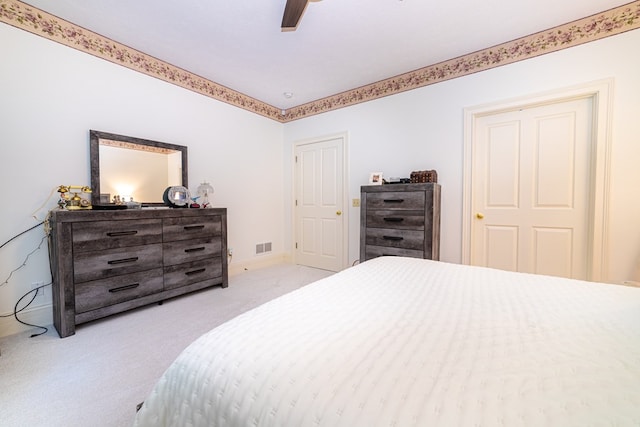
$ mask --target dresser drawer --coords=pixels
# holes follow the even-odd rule
[[[167,218],[163,220],[163,228],[164,242],[186,240],[211,236],[220,236],[222,228],[221,220],[221,216],[206,216],[204,217],[187,217]]]
[[[162,221],[159,219],[145,219],[143,220],[126,220],[106,221],[78,222],[73,224],[73,250],[75,253],[133,246],[162,242]]]
[[[165,267],[164,272],[164,290],[172,289],[207,280],[217,278],[222,276],[222,261],[221,257],[216,257],[193,262]]]
[[[163,283],[162,268],[157,268],[151,270],[82,283],[76,285],[75,294],[75,310],[77,314],[97,309],[111,305],[135,299],[147,295],[163,291]]]
[[[392,191],[385,191],[387,192],[373,193],[368,193],[366,199],[367,209],[378,209],[393,210],[397,209],[406,210],[420,210],[424,211],[425,207],[425,193],[417,191],[400,191],[396,192]]]
[[[217,256],[220,257],[222,250],[222,243],[220,237],[208,237],[210,238],[193,239],[186,241],[167,242],[163,244],[163,257],[165,266],[179,264]]]
[[[365,245],[371,245],[389,247],[406,248],[404,249],[424,250],[425,239],[424,232],[420,230],[402,230],[394,229],[370,228],[366,230]]]
[[[424,251],[390,247],[366,245],[365,250],[365,258],[366,260],[381,256],[399,256],[419,258],[425,258],[425,254]]]
[[[418,211],[386,210],[378,210],[376,211],[368,211],[366,218],[366,226],[373,228],[384,228],[403,229],[424,230],[425,228],[425,217],[424,212]]]
[[[128,247],[124,249],[115,249],[93,252],[86,252],[75,255],[73,262],[74,280],[76,283],[99,279],[162,267],[162,244],[157,244]]]

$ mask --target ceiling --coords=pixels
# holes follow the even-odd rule
[[[286,109],[519,38],[626,4],[630,0],[450,0],[437,2],[433,0],[326,0],[310,2],[296,31],[281,31],[280,26],[286,0],[54,0],[24,0],[23,2],[154,57],[277,108]]]

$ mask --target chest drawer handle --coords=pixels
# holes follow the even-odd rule
[[[400,203],[404,202],[404,199],[384,199],[383,201],[386,203]]]
[[[201,251],[205,250],[205,247],[196,247],[198,248],[193,248],[185,249],[184,252],[189,253]]]
[[[108,261],[108,264],[111,265],[126,263],[130,262],[134,262],[138,260],[140,258],[136,257],[130,257],[132,258],[128,258],[115,260]]]
[[[185,276],[186,274],[187,276],[196,274],[201,273],[206,271],[206,268],[200,268],[202,269],[192,270],[194,271],[185,272]]]
[[[191,225],[189,226],[184,226],[184,230],[190,231],[193,230],[199,230],[204,228],[206,226],[202,225]]]
[[[384,221],[391,222],[401,222],[405,219],[401,217],[386,217],[385,216]]]
[[[382,237],[384,240],[395,241],[402,241],[404,238],[400,236],[386,236],[386,235]]]
[[[135,283],[131,284],[110,289],[109,290],[110,293],[114,293],[128,290],[137,288],[140,284],[138,283]]]
[[[111,232],[105,233],[110,237],[117,237],[133,235],[137,234],[139,232],[136,230],[131,230],[131,231]]]

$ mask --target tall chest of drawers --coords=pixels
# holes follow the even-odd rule
[[[440,219],[440,185],[435,183],[423,184],[396,184],[361,186],[361,208],[360,263],[372,258],[387,255],[412,257],[439,260]]]
[[[61,337],[74,335],[76,325],[215,285],[228,286],[226,208],[211,209],[167,209],[104,211],[52,211],[50,218],[50,260],[52,273],[54,325]]]

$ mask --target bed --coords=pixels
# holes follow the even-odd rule
[[[210,331],[191,344],[165,372],[136,415],[135,426],[448,426],[640,426],[640,288],[525,274],[411,258],[383,257],[370,260],[266,303]]]

